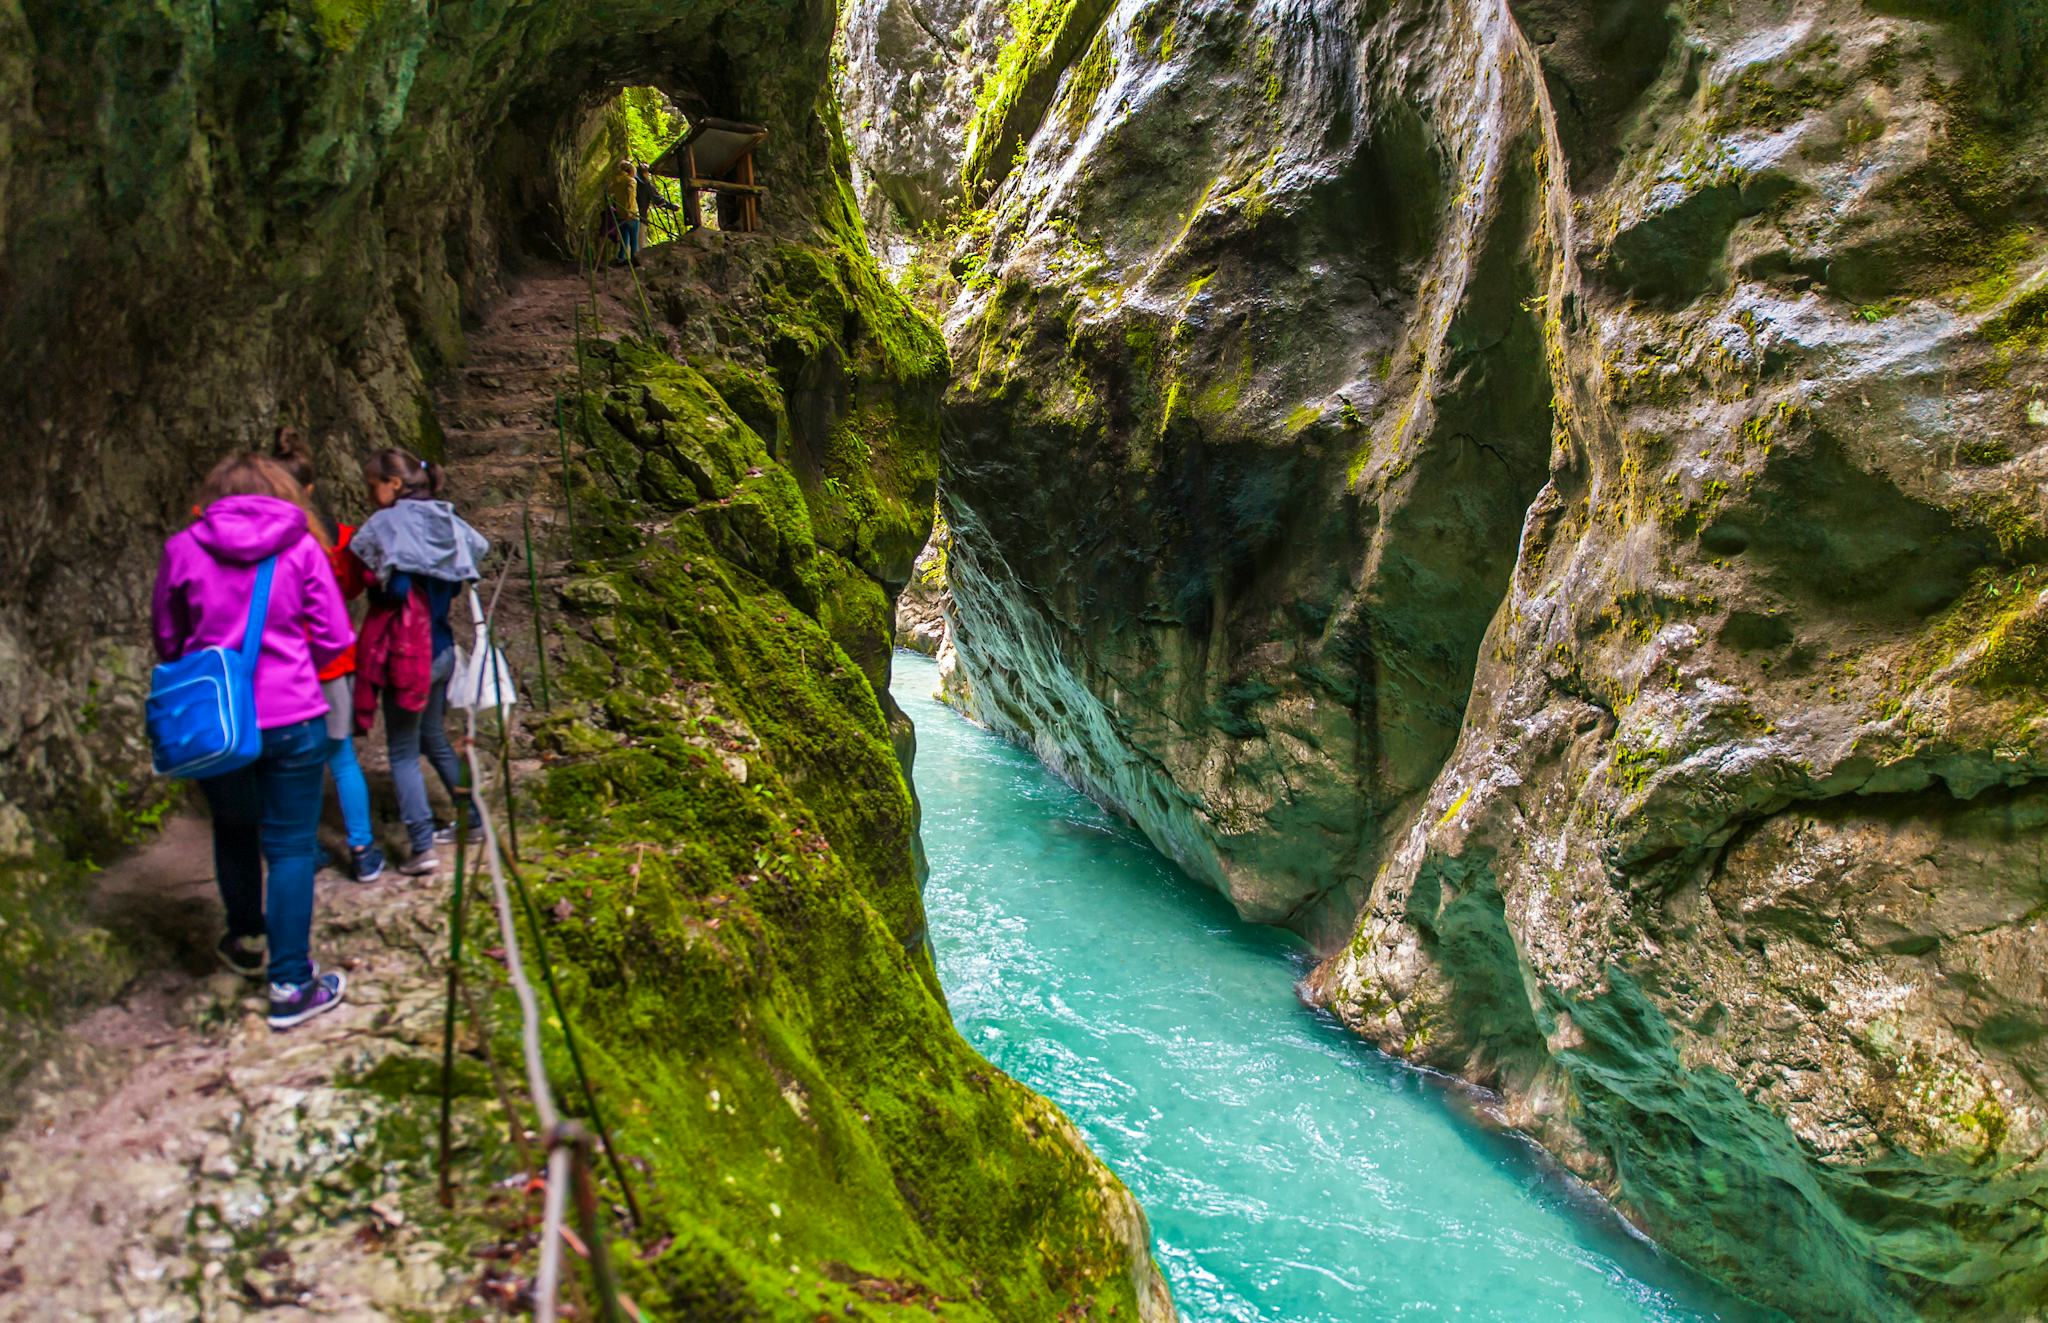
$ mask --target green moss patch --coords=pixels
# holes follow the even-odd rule
[[[651,1317],[882,1316],[970,1318],[1135,1317],[1130,1257],[1108,1214],[1114,1188],[1051,1106],[987,1065],[953,1031],[925,945],[911,797],[883,713],[893,609],[880,575],[896,543],[921,546],[933,520],[937,393],[946,359],[928,325],[833,249],[789,245],[763,269],[762,371],[728,361],[686,365],[633,338],[588,345],[577,420],[580,565],[559,593],[570,640],[559,671],[562,701],[535,730],[551,766],[534,790],[542,851],[530,865],[565,993],[622,1151],[631,1156],[649,1221],[621,1251],[630,1290]]]
[[[85,1010],[105,1003],[135,971],[135,957],[113,934],[82,920],[92,866],[44,849],[28,857],[0,863],[0,1127],[14,1121],[16,1093],[64,1023]]]
[[[877,1305],[859,1290],[860,1281],[908,1282],[961,1318],[1051,1317],[1077,1299],[1101,1310],[1133,1308],[1123,1257],[1106,1233],[1090,1167],[1045,1104],[986,1065],[955,1034],[930,976],[911,851],[911,805],[871,683],[818,621],[758,577],[718,555],[700,527],[685,517],[606,576],[619,590],[613,646],[586,654],[567,682],[593,728],[612,732],[614,747],[558,762],[537,792],[552,846],[536,870],[565,988],[624,1150],[643,1162],[652,1220],[637,1239],[663,1248],[627,1258],[632,1291],[661,1317],[743,1317],[741,1306],[777,1311],[793,1291],[805,1311]],[[840,570],[815,577],[829,612],[865,617],[857,577]]]
[[[1011,9],[1013,35],[998,53],[994,67],[984,74],[968,129],[961,181],[970,194],[1000,183],[1008,172],[1019,147],[1035,132],[1068,68],[1092,46],[1112,6],[1109,0],[1016,0]],[[1086,84],[1107,82],[1107,70],[1083,68],[1072,96],[1081,96]],[[1099,58],[1107,62],[1106,49]]]

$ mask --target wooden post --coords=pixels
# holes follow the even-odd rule
[[[690,229],[702,228],[703,222],[700,197],[695,185],[697,173],[693,146],[685,146],[683,153],[682,197],[685,222]]]
[[[749,232],[759,229],[758,196],[751,192],[741,194],[741,230]],[[751,149],[740,156],[735,165],[735,182],[751,187],[755,181]]]
[[[450,948],[448,962],[441,1079],[438,1144],[438,1202],[443,1209],[453,1207],[452,1175],[450,1166],[452,1143],[452,1101],[456,1024],[456,1003],[460,984],[464,923],[464,878],[469,819],[457,800],[456,859],[450,907]]]
[[[620,1305],[618,1284],[610,1256],[610,1247],[599,1220],[597,1195],[591,1172],[593,1149],[590,1133],[573,1122],[563,1122],[562,1137],[556,1142],[567,1142],[572,1148],[572,1195],[578,1218],[580,1233],[585,1243],[598,1300],[599,1317],[606,1323],[626,1323]]]

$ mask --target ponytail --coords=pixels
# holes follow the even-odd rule
[[[295,483],[298,489],[296,502],[307,509],[309,531],[324,549],[332,549],[333,538],[325,522],[312,507],[311,494],[315,479],[315,470],[311,453],[297,428],[286,424],[278,428],[271,458],[275,465]]]
[[[390,447],[375,453],[364,465],[365,476],[377,481],[400,481],[399,500],[429,500],[438,498],[445,484],[446,474],[442,466],[421,458],[402,448]]]
[[[311,453],[298,428],[286,424],[278,428],[272,457],[294,480],[303,489],[309,491],[314,486],[316,473]]]

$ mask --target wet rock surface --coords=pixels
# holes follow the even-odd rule
[[[919,258],[930,238],[951,218],[959,197],[959,175],[986,60],[1011,36],[1010,6],[997,0],[847,0],[836,83],[866,224],[879,259],[894,272]]]
[[[943,531],[918,555],[911,581],[897,599],[894,622],[894,646],[936,657],[947,642],[947,618],[951,605],[950,591],[945,583],[946,546]]]
[[[2035,789],[2048,755],[2040,705],[2043,526],[2037,70],[2021,7],[1581,7],[1541,3],[1073,6],[995,67],[1057,72],[1009,93],[1024,150],[962,167],[979,209],[961,227],[943,482],[958,671],[974,712],[1119,809],[1248,916],[1301,928],[1328,951],[1311,993],[1375,1043],[1501,1091],[1508,1115],[1605,1188],[1660,1242],[1759,1299],[1808,1318],[2024,1317],[2045,1289],[2042,879]]]

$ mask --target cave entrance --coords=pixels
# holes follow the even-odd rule
[[[660,87],[631,84],[607,99],[587,126],[580,147],[578,189],[587,232],[595,235],[598,255],[610,248],[623,257],[626,235],[636,236],[636,252],[674,241],[695,228],[741,232],[760,229],[762,188],[755,178],[754,152],[770,135],[763,125],[688,113]],[[624,182],[623,162],[630,162],[639,176],[634,184]],[[716,200],[712,207],[703,205],[706,192]],[[637,219],[637,226],[621,226],[622,219]]]
[[[691,133],[691,120],[677,103],[658,87],[642,85],[623,87],[603,109],[597,130],[583,152],[584,168],[596,170],[594,218],[601,243],[620,245],[618,202],[629,199],[638,220],[638,246],[640,250],[679,238],[691,227],[680,181],[650,168],[636,187],[629,188],[617,180],[620,161],[631,161],[635,168],[651,167]]]
[[[559,258],[596,267],[622,258],[621,235],[637,228],[641,251],[683,240],[695,228],[731,232],[772,228],[780,215],[778,197],[800,208],[818,164],[819,142],[811,135],[813,90],[805,70],[777,65],[765,71],[731,58],[705,33],[693,33],[671,45],[597,49],[564,58],[515,98],[499,118],[488,149],[488,173],[498,234],[505,249],[543,260]],[[628,185],[620,162],[648,167],[648,177]],[[806,109],[793,123],[782,110],[793,103]],[[772,138],[773,160],[760,154]],[[629,206],[637,225],[623,226]]]

